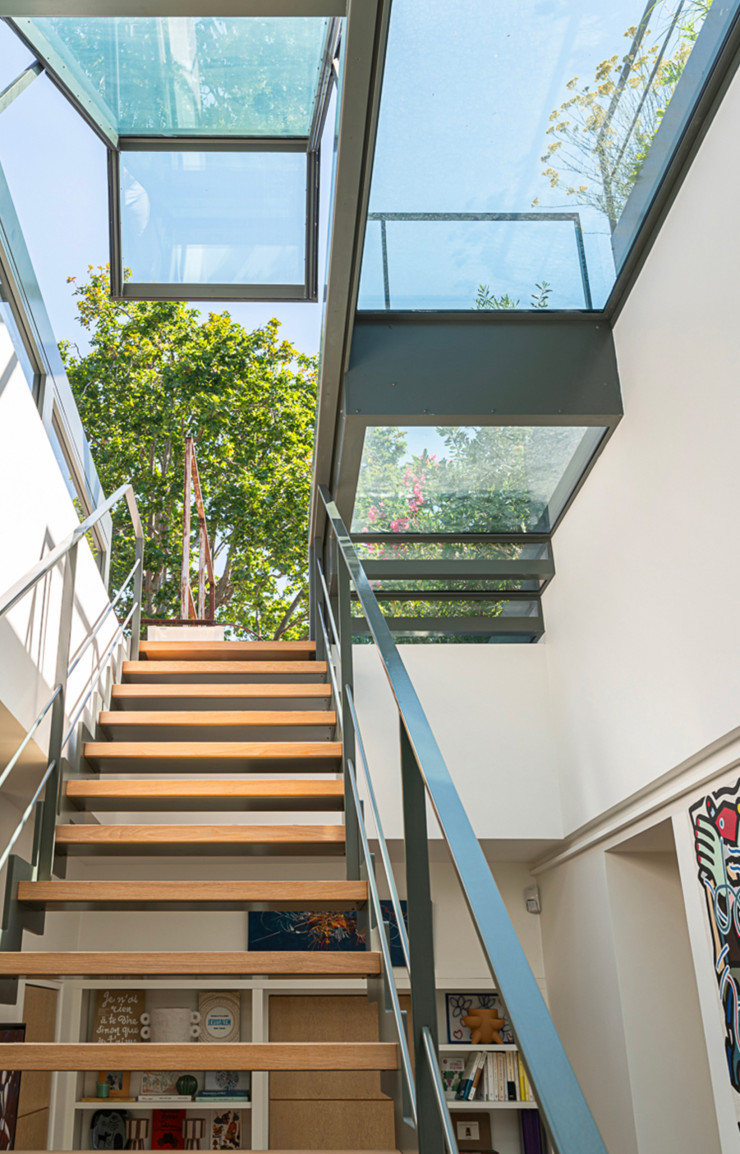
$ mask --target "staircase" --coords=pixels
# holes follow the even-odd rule
[[[138,660],[123,662],[121,683],[113,686],[110,708],[100,712],[97,739],[83,745],[83,774],[64,782],[63,818],[55,831],[55,873],[59,878],[18,882],[17,901],[24,910],[176,911],[193,922],[192,940],[199,943],[198,921],[201,911],[244,911],[249,909],[346,910],[365,907],[367,883],[353,880],[312,880],[302,875],[301,861],[310,855],[322,860],[344,856],[342,745],[334,739],[336,721],[325,662],[316,660],[314,643],[305,642],[142,641]],[[4,1069],[74,1071],[113,1069],[213,1070],[371,1072],[374,1077],[398,1067],[397,1047],[363,1028],[361,1040],[296,1040],[202,1045],[141,1043],[106,1044],[62,1042],[3,1045]],[[194,979],[274,975],[288,980],[374,978],[380,973],[380,956],[374,952],[131,951],[45,952],[0,952],[0,977],[84,978],[169,976]],[[127,880],[125,857],[175,856],[182,862],[182,880]],[[299,854],[292,876],[260,881],[244,877],[243,855],[289,859]],[[80,856],[120,860],[120,877],[96,879],[64,876]],[[228,878],[196,880],[205,854],[235,859]],[[320,1130],[306,1123],[298,1149],[320,1147]],[[310,821],[311,812],[336,813],[336,821],[320,824]],[[231,823],[208,822],[208,811],[238,817]],[[362,1133],[347,1134],[344,1145],[364,1149]],[[116,818],[147,814],[146,821],[120,823]],[[276,820],[250,820],[261,811]],[[81,862],[87,874],[99,866]]]

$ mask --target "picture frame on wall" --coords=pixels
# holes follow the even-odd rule
[[[100,1071],[97,1076],[98,1082],[106,1082],[109,1087],[109,1099],[128,1099],[130,1096],[130,1072],[126,1071]]]
[[[0,1150],[14,1149],[17,1122],[21,1075],[21,1071],[0,1071]],[[0,1024],[0,1043],[21,1043],[25,1041],[26,1024]]]
[[[465,1023],[464,1019],[475,1012],[479,1008],[496,1011],[497,1017],[505,1023],[497,1030],[503,1044],[510,1044],[514,1042],[514,1038],[507,1015],[502,1006],[501,999],[497,992],[490,991],[482,993],[447,993],[446,998],[448,1043],[467,1045],[472,1044],[472,1031]]]

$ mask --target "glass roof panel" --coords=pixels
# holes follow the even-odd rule
[[[712,0],[646,0],[611,0],[599,6],[588,0],[471,0],[463,5],[437,0],[394,0],[374,162],[359,304],[362,309],[601,308],[608,297],[623,248],[615,233],[655,136],[665,139],[664,115],[709,13]]]
[[[352,524],[352,532],[547,532],[553,527],[606,430],[599,427],[459,427],[449,428],[372,426],[366,430]]]
[[[47,17],[15,20],[20,31],[63,80],[69,76],[97,110],[101,121],[123,135],[201,135],[306,136],[310,129],[328,25],[327,18],[106,17],[102,18]]]
[[[206,152],[190,151],[123,151],[120,156],[121,245],[123,267],[131,270],[133,283],[220,285],[303,285],[305,274],[307,156],[301,152]]]

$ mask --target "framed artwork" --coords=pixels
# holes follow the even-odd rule
[[[178,1093],[176,1083],[181,1073],[177,1071],[143,1071],[140,1092],[143,1096],[147,1094],[158,1095],[173,1095]]]
[[[232,1110],[226,1110],[213,1116],[212,1124],[210,1149],[215,1150],[235,1150],[240,1148],[240,1112]]]
[[[128,1099],[130,1096],[130,1072],[126,1071],[100,1071],[97,1076],[98,1082],[107,1082],[109,1089],[109,1099]]]
[[[97,990],[95,1002],[95,1017],[92,1042],[101,1043],[127,1043],[140,1041],[141,1017],[146,1005],[146,992],[142,990]]]
[[[249,1097],[251,1086],[251,1073],[243,1071],[206,1071],[204,1089],[213,1093],[220,1093],[226,1095]]]
[[[0,1150],[14,1149],[15,1135],[17,1122],[21,1071],[0,1071]],[[24,1024],[12,1024],[8,1025],[0,1025],[0,1043],[20,1043],[25,1041],[25,1034],[26,1028]]]
[[[365,935],[358,931],[356,910],[341,912],[270,911],[249,913],[249,950],[287,951],[324,950],[353,952],[367,949]],[[391,965],[404,966],[404,960],[395,915],[390,901],[386,900],[381,902],[384,918],[389,921]],[[407,906],[405,901],[400,901],[404,919],[407,925]]]
[[[497,1010],[497,1016],[504,1020],[504,1025],[498,1029],[503,1044],[514,1043],[514,1037],[498,994],[493,992],[486,993],[447,993],[446,998],[447,1024],[448,1042],[460,1044],[472,1044],[472,1034],[468,1026],[462,1020],[478,1008]]]

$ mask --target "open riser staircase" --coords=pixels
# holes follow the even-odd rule
[[[18,882],[16,900],[24,910],[142,912],[175,911],[192,926],[192,941],[200,943],[199,924],[205,911],[226,911],[243,916],[248,909],[347,910],[367,907],[367,883],[336,878],[337,868],[328,868],[326,881],[305,878],[305,859],[342,859],[345,841],[342,754],[325,662],[316,660],[314,643],[151,641],[140,644],[139,660],[123,662],[121,681],[111,689],[110,707],[100,711],[97,735],[82,747],[81,773],[64,782],[62,812],[55,837],[55,874],[75,873],[74,860],[85,856],[85,875]],[[169,1069],[185,1072],[212,1069],[311,1073],[330,1079],[339,1071],[374,1077],[398,1067],[397,1045],[379,1039],[376,1024],[373,1040],[317,1040],[191,1044],[59,1042],[4,1045],[3,1063],[7,1069],[73,1071]],[[207,989],[207,979],[271,977],[302,981],[377,979],[381,969],[379,952],[149,951],[119,949],[78,952],[21,950],[0,952],[0,978],[189,979]],[[157,856],[177,857],[181,879],[127,877],[127,858],[148,859]],[[244,855],[295,860],[294,877],[262,880],[246,877]],[[303,1103],[305,1148],[316,1149],[321,1103]],[[393,1140],[393,1105],[378,1092],[383,1131]],[[205,856],[218,855],[223,860],[222,879],[202,878]],[[95,879],[96,862],[103,856],[116,862],[116,878]],[[366,1149],[362,1135],[353,1135],[348,1145]],[[126,945],[125,919],[116,946]],[[229,815],[229,822],[211,819],[211,814]]]

